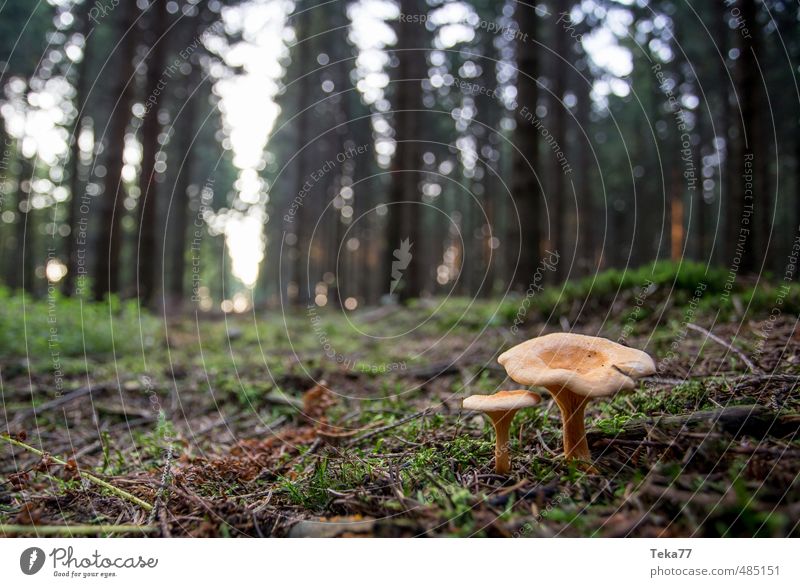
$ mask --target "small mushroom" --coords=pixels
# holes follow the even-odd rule
[[[488,415],[494,427],[496,435],[495,462],[495,469],[498,474],[508,474],[510,470],[509,445],[509,429],[514,416],[518,410],[534,406],[541,401],[541,395],[525,390],[513,390],[511,391],[500,391],[492,395],[475,395],[465,398],[462,404],[463,408],[482,412]]]
[[[591,398],[611,395],[623,389],[634,389],[635,379],[655,373],[654,361],[644,352],[624,346],[603,338],[567,333],[554,333],[529,340],[518,345],[499,356],[498,361],[506,370],[511,379],[523,385],[544,387],[551,393],[561,412],[563,427],[563,440],[565,458],[590,461],[591,457],[585,435],[584,410]]]

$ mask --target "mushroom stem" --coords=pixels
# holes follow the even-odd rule
[[[504,476],[510,472],[509,435],[510,425],[513,419],[515,412],[494,412],[488,413],[494,426],[496,436],[495,459],[495,472]]]
[[[567,459],[576,459],[586,461],[592,461],[585,433],[584,410],[590,398],[579,395],[565,388],[554,391],[553,396],[560,410],[562,418],[564,455]]]

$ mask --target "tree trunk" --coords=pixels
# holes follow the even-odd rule
[[[500,202],[504,196],[504,188],[500,181],[499,156],[488,156],[497,154],[500,148],[501,136],[500,124],[504,109],[496,96],[485,93],[478,93],[474,98],[477,109],[477,120],[483,124],[476,129],[477,137],[477,151],[483,162],[484,176],[481,182],[483,193],[482,197],[484,212],[478,214],[479,221],[478,225],[481,263],[476,269],[477,279],[477,287],[472,295],[490,298],[495,290],[495,283],[499,261],[496,247],[492,248],[492,238],[500,239],[498,221]],[[478,51],[484,58],[480,60],[481,74],[478,80],[482,87],[493,88],[498,86],[497,71],[497,62],[502,59],[493,34],[484,34]],[[487,3],[485,11],[480,14],[488,20],[496,21],[501,18],[503,7],[501,3]]]
[[[101,203],[100,224],[96,246],[97,254],[95,271],[94,296],[95,300],[102,300],[110,293],[117,293],[120,289],[120,257],[122,240],[121,227],[121,218],[125,210],[123,204],[125,192],[122,180],[123,155],[126,130],[131,118],[131,108],[134,90],[134,56],[137,40],[137,29],[134,25],[138,11],[134,2],[125,2],[120,5],[122,12],[117,32],[120,43],[120,54],[115,89],[113,95],[118,97],[108,125],[106,152],[107,172]]]
[[[137,292],[140,302],[143,306],[152,307],[157,286],[159,263],[160,256],[157,251],[158,183],[155,170],[156,158],[160,148],[159,137],[161,130],[158,113],[159,107],[162,103],[160,93],[163,89],[162,77],[164,72],[166,39],[164,35],[167,27],[168,16],[166,8],[167,0],[154,0],[148,10],[147,21],[149,32],[151,36],[147,61],[145,112],[141,133],[142,155],[141,171],[139,179],[140,193],[138,205],[138,215],[139,235],[136,262]]]
[[[298,194],[303,190],[303,200],[300,204],[293,222],[296,240],[296,257],[294,261],[294,278],[297,288],[296,302],[304,306],[315,298],[309,284],[310,260],[310,228],[308,224],[313,220],[309,207],[313,199],[313,190],[304,190],[303,185],[310,180],[313,159],[312,150],[314,146],[311,121],[314,114],[312,109],[302,112],[314,102],[311,74],[303,69],[297,70],[298,116],[294,121],[297,126],[296,143],[296,160],[297,178],[294,193]],[[296,22],[298,44],[293,58],[298,60],[300,68],[306,68],[312,57],[315,40],[312,31],[313,24],[312,20],[313,12],[308,11],[299,13]]]
[[[16,195],[17,211],[15,222],[15,245],[11,254],[13,262],[8,264],[6,282],[11,290],[23,289],[29,292],[34,292],[35,262],[34,251],[36,230],[33,221],[33,211],[30,205],[31,184],[33,180],[34,170],[32,161],[23,155],[20,148],[19,157],[19,170]]]
[[[78,15],[79,21],[76,26],[84,40],[83,55],[76,68],[75,79],[75,106],[77,113],[72,127],[69,166],[69,178],[70,200],[67,206],[67,221],[70,232],[65,244],[65,259],[67,266],[67,273],[63,282],[63,291],[65,295],[72,295],[76,282],[79,266],[77,254],[78,224],[79,220],[80,198],[82,191],[79,138],[84,120],[89,79],[88,74],[90,29],[89,11],[93,8],[91,2],[85,2]]]
[[[512,195],[517,214],[512,211],[509,220],[510,246],[503,249],[503,254],[516,258],[519,249],[519,262],[513,277],[513,283],[519,289],[526,289],[536,270],[541,255],[540,250],[541,234],[539,212],[543,195],[536,171],[539,161],[539,135],[523,112],[535,114],[538,98],[537,78],[538,74],[538,49],[533,40],[536,36],[538,19],[534,7],[523,4],[516,4],[517,23],[522,35],[518,35],[516,46],[518,74],[517,83],[517,107],[515,111],[516,127],[514,134],[514,149],[512,161]]]
[[[387,252],[384,256],[384,272],[383,288],[390,288],[393,281],[398,283],[396,291],[402,301],[418,297],[422,290],[423,278],[419,258],[415,262],[414,256],[422,257],[425,246],[422,240],[421,226],[424,208],[419,204],[419,188],[421,160],[419,143],[423,105],[421,82],[427,75],[424,26],[419,23],[398,21],[395,28],[398,40],[395,53],[398,64],[395,74],[394,93],[392,104],[396,148],[391,166],[391,179],[387,234]],[[427,6],[423,0],[400,0],[400,11],[404,14],[424,14]],[[410,244],[410,250],[402,245],[406,241]],[[400,269],[400,273],[393,272],[393,266]]]
[[[689,193],[694,195],[695,232],[694,236],[695,250],[695,259],[700,262],[704,263],[707,249],[707,206],[705,202],[702,177],[694,191]],[[699,138],[698,146],[696,150],[697,158],[697,169],[703,170],[703,147],[705,139],[705,133],[707,126],[703,118],[705,112],[699,111],[695,129]]]
[[[200,80],[200,64],[191,63],[191,70],[186,81],[186,93],[185,102],[175,122],[177,139],[176,150],[181,158],[178,162],[179,170],[172,199],[174,210],[174,233],[171,240],[171,251],[172,279],[169,285],[169,307],[178,311],[182,306],[185,294],[186,256],[187,247],[192,241],[187,233],[189,225],[189,191],[191,184],[195,158],[196,110],[197,96],[193,94]]]
[[[597,252],[595,248],[594,226],[598,221],[594,207],[592,182],[589,176],[592,166],[590,161],[591,143],[590,114],[591,108],[590,87],[591,81],[586,81],[580,76],[576,76],[576,93],[577,97],[575,139],[577,145],[575,159],[576,169],[575,182],[580,210],[578,215],[579,227],[579,250],[583,252],[581,256],[584,273],[593,273],[597,267]],[[588,67],[581,72],[588,77]]]
[[[10,171],[10,167],[13,151],[12,147],[13,143],[6,131],[4,124],[0,124],[0,178],[5,181],[11,179]],[[0,222],[0,275],[7,279],[9,267],[14,265],[9,258],[9,238],[8,234],[14,228],[4,222]]]
[[[771,238],[774,205],[771,191],[772,163],[779,164],[773,156],[776,151],[767,133],[772,123],[767,110],[768,97],[766,93],[767,73],[763,70],[771,65],[768,57],[763,50],[762,30],[758,17],[758,3],[754,0],[744,0],[742,14],[747,21],[750,37],[744,39],[751,56],[747,66],[751,68],[752,86],[747,88],[745,99],[748,103],[747,109],[750,113],[745,120],[748,127],[748,141],[752,141],[751,152],[755,154],[754,170],[755,208],[756,225],[753,227],[757,235],[752,244],[757,246],[758,255],[753,260],[758,264],[753,268],[760,273],[763,268],[770,268],[770,262]]]
[[[552,102],[553,122],[553,135],[562,151],[567,148],[567,108],[563,101],[567,83],[568,66],[561,59],[565,59],[572,64],[568,50],[567,35],[560,23],[556,23],[554,32],[555,38],[554,49],[556,54],[552,56],[554,68],[554,84]],[[550,224],[551,232],[551,241],[560,258],[565,260],[569,258],[571,254],[565,249],[567,228],[565,209],[569,195],[566,190],[566,180],[564,170],[551,150],[550,157],[553,176],[553,194],[554,202],[553,207],[554,215]],[[558,281],[564,279],[564,267],[568,263],[558,263],[555,268],[555,276]]]
[[[759,243],[759,218],[764,215],[769,207],[764,188],[766,178],[762,174],[762,158],[768,158],[767,151],[757,151],[762,142],[759,117],[760,111],[760,80],[758,70],[759,35],[756,13],[755,0],[741,0],[741,13],[750,35],[745,35],[741,29],[736,32],[740,38],[740,54],[736,62],[741,114],[741,126],[738,141],[738,157],[734,164],[738,168],[732,192],[735,199],[733,203],[733,232],[729,238],[729,259],[740,256],[739,271],[743,273],[753,272],[757,268],[756,247]],[[744,176],[747,172],[752,175],[752,182],[746,182]]]
[[[718,193],[720,194],[717,209],[720,216],[715,226],[715,234],[720,236],[721,245],[716,247],[716,262],[728,265],[732,249],[727,241],[738,232],[738,213],[734,204],[735,185],[738,180],[736,171],[734,142],[731,133],[732,123],[730,93],[732,89],[729,77],[729,70],[725,62],[729,49],[729,38],[730,30],[727,24],[727,15],[726,0],[718,0],[718,13],[714,19],[714,42],[722,57],[722,63],[717,64],[717,91],[719,103],[719,126],[724,142],[724,159],[718,171],[721,186]]]

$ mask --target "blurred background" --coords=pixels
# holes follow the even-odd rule
[[[189,0],[11,0],[0,7],[1,123],[0,275],[7,291],[95,298],[133,298],[154,309],[232,312],[290,304],[337,307],[349,312],[389,301],[450,295],[491,297],[614,268],[692,260],[739,275],[782,271],[796,249],[800,214],[800,104],[797,81],[800,26],[797,1],[716,0],[544,1],[532,5],[513,1],[365,0],[316,2]]]

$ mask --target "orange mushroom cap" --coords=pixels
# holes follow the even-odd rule
[[[464,399],[462,403],[463,408],[483,412],[502,412],[522,409],[535,406],[541,401],[541,395],[525,390],[504,390],[491,395],[473,395]]]
[[[635,379],[655,373],[656,367],[651,357],[644,352],[621,345],[607,339],[571,333],[554,333],[526,341],[501,354],[498,361],[506,370],[510,378],[523,385],[551,388],[566,388],[579,395],[593,397],[610,395],[624,389],[634,389]]]

